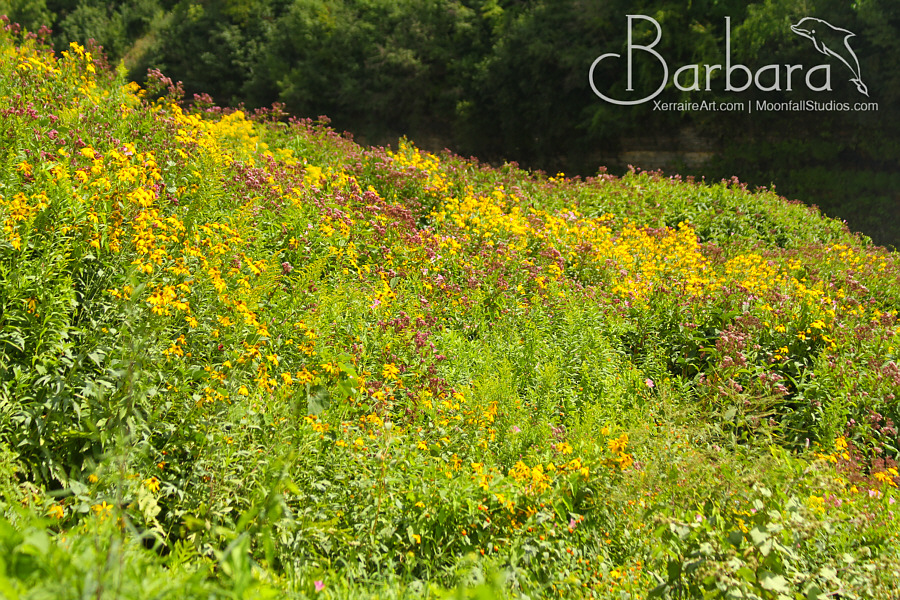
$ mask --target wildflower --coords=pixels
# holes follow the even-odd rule
[[[25,161],[22,161],[16,165],[17,169],[28,177],[32,174],[32,165]]]
[[[99,516],[104,517],[110,515],[113,507],[105,501],[100,504],[96,504],[92,506],[92,510]]]
[[[96,474],[89,474],[88,479],[89,483],[93,484],[98,482],[99,478]]]
[[[315,592],[319,592],[323,591],[325,587],[324,582],[320,580],[316,580],[315,582],[314,580]]]
[[[154,476],[143,481],[144,485],[146,486],[148,490],[154,493],[158,492],[160,488],[160,481]]]
[[[645,385],[649,388],[651,389],[655,387],[653,380],[649,378],[648,377],[645,381]]]
[[[618,454],[623,453],[627,444],[628,440],[628,434],[622,434],[619,438],[608,441],[608,446],[611,452]]]
[[[619,463],[620,469],[624,470],[632,466],[633,462],[633,458],[630,454],[622,453],[616,457],[615,461]]]
[[[885,483],[893,487],[898,487],[890,473],[886,472],[878,472],[874,473],[874,477],[881,483]]]
[[[531,476],[532,484],[537,491],[543,491],[549,488],[549,479],[544,473],[543,465],[536,465],[531,471]]]
[[[57,504],[53,504],[47,512],[48,516],[58,519],[62,519],[64,516],[64,510],[62,506]]]
[[[384,366],[382,373],[382,377],[386,379],[395,379],[399,372],[399,368],[393,363],[389,363]]]
[[[529,478],[531,472],[528,466],[522,461],[518,461],[508,472],[509,476],[513,477],[516,481],[520,482],[524,481],[528,476]]]

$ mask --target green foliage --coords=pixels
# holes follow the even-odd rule
[[[64,33],[59,40],[65,45],[72,41],[85,41],[93,38],[105,51],[111,58],[120,57],[124,51],[126,42],[124,23],[119,13],[114,11],[108,3],[81,3],[61,20],[60,28]]]
[[[181,1],[163,17],[157,17],[150,25],[147,42],[129,57],[129,65],[136,80],[141,80],[149,67],[177,74],[189,95],[204,93],[210,94],[219,101],[235,105],[245,100],[257,106],[257,98],[264,98],[263,104],[271,103],[269,87],[257,90],[249,82],[252,73],[258,69],[264,58],[266,41],[271,34],[273,22],[283,10],[283,2],[220,2],[207,5]],[[132,13],[137,16],[138,12],[133,9]],[[145,14],[151,10],[147,6]]]
[[[883,513],[887,506],[881,498],[873,498],[870,503],[844,503],[833,493],[817,491],[830,488],[826,477],[787,460],[785,467],[795,469],[787,484],[773,490],[759,485],[748,493],[722,501],[708,501],[695,511],[684,513],[665,506],[658,506],[648,510],[647,518],[654,522],[656,545],[651,555],[664,574],[659,585],[647,597],[762,598],[826,598],[838,594],[850,597],[891,598],[898,592],[896,575],[900,572],[900,558],[886,541],[890,535],[879,517],[870,518],[866,515]],[[820,523],[822,513],[829,513],[828,525],[823,528]]]
[[[707,184],[639,172],[581,180],[484,166],[448,153],[430,155],[401,140],[397,151],[360,146],[321,123],[218,109],[207,98],[185,109],[178,86],[157,72],[149,90],[140,89],[75,42],[59,55],[10,27],[0,32],[0,398],[0,591],[8,597],[338,598],[641,597],[891,597],[898,581],[898,444],[900,260],[810,208],[733,182]],[[179,6],[183,20],[168,24],[199,36],[198,22],[254,20],[254,3]],[[418,40],[445,25],[435,3],[414,22],[381,6],[358,5],[397,27],[397,39]],[[507,4],[487,3],[458,17],[491,31],[521,27]],[[275,3],[324,36],[330,19],[353,19],[324,3],[290,8]]]
[[[46,0],[2,0],[0,3],[0,15],[6,15],[12,21],[20,24],[29,30],[35,32],[43,25],[47,25],[53,22],[55,16],[48,7]]]

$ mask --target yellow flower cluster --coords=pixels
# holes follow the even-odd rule
[[[3,230],[7,237],[8,243],[17,250],[22,250],[22,241],[19,224],[26,225],[21,229],[26,229],[38,213],[49,207],[49,200],[45,193],[41,192],[36,193],[29,197],[22,191],[7,200],[0,194],[0,209],[7,214],[3,222]]]

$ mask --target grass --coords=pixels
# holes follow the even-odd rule
[[[141,90],[80,45],[56,56],[41,42],[8,26],[0,38],[0,504],[0,590],[10,598],[504,597],[891,598],[900,593],[900,542],[897,535],[898,310],[900,306],[900,260],[815,210],[733,181],[701,183],[645,173],[578,179],[487,166],[449,154],[428,155],[402,139],[396,150],[362,147],[318,122],[181,104],[178,88],[159,73],[154,89]]]

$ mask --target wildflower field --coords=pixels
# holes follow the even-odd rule
[[[0,37],[0,594],[9,598],[393,598],[397,597],[728,598],[900,598],[898,475],[900,258],[800,204],[732,182],[704,184],[644,173],[575,180],[422,152],[402,139],[396,150],[361,147],[324,123],[219,109],[197,97],[188,110],[177,87],[157,72],[155,89],[141,89],[77,43],[57,56],[38,38],[7,24]]]

